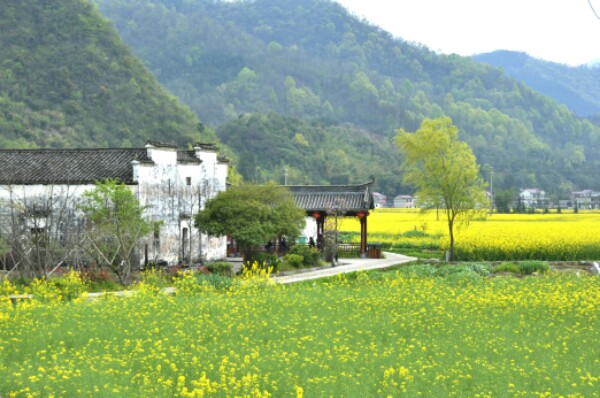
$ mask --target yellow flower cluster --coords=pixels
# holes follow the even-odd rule
[[[600,386],[600,277],[555,273],[533,278],[503,278],[475,279],[463,284],[441,278],[414,278],[398,271],[340,276],[330,280],[289,285],[237,284],[228,289],[200,289],[169,296],[162,294],[136,294],[126,297],[107,296],[96,301],[46,302],[34,299],[0,307],[0,396],[92,396],[215,397],[416,396],[596,396]],[[269,273],[255,268],[252,278]]]

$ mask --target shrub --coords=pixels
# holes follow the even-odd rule
[[[520,274],[521,272],[519,265],[513,262],[503,262],[495,267],[493,271],[495,273],[503,272],[507,272],[516,274]]]
[[[198,274],[197,279],[197,284],[210,286],[216,290],[227,290],[233,287],[238,284],[238,280],[224,275],[215,273],[207,275],[202,274]]]
[[[288,250],[288,254],[293,254],[298,255],[303,257],[303,264],[302,262],[303,267],[316,267],[320,265],[320,253],[318,249],[307,246],[301,245],[295,245]]]
[[[303,265],[304,261],[304,257],[300,255],[289,253],[291,254],[287,254],[284,258],[286,262],[290,265],[295,268],[301,268]]]
[[[233,273],[233,267],[231,263],[224,261],[216,261],[206,264],[207,270],[212,274],[224,276],[231,276]]]
[[[278,270],[280,263],[278,258],[276,254],[267,253],[263,252],[257,252],[251,254],[248,259],[245,263],[243,269],[246,268],[250,269],[256,263],[262,269],[272,268],[272,272],[276,272]]]
[[[530,275],[534,273],[534,272],[545,273],[549,270],[549,266],[547,262],[535,260],[527,260],[529,261],[522,261],[519,266],[521,275]]]

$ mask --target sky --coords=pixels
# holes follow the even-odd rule
[[[575,66],[600,60],[600,21],[586,0],[336,0],[356,16],[361,17],[404,40],[421,44],[438,53],[450,54],[454,53],[465,56],[497,50],[521,51],[539,59]],[[600,0],[589,0],[598,15],[600,15]]]

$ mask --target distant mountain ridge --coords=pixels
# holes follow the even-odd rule
[[[365,175],[378,175],[378,188],[388,195],[412,190],[402,185],[399,170],[401,158],[393,144],[395,129],[416,130],[423,119],[446,115],[453,119],[480,162],[494,167],[494,185],[497,189],[525,186],[539,187],[557,197],[577,188],[600,188],[600,179],[593,171],[600,167],[600,127],[579,118],[567,109],[496,68],[466,57],[439,55],[424,47],[412,45],[354,17],[340,5],[330,0],[262,0],[231,2],[212,0],[97,0],[101,11],[112,20],[124,39],[162,83],[187,104],[209,125],[218,126],[218,134],[235,153],[243,175],[250,180],[274,179],[282,181],[286,169],[292,183],[316,183],[338,181],[361,182]],[[351,133],[367,139],[348,140]],[[259,150],[249,142],[263,142]],[[345,147],[346,156],[334,150]],[[356,126],[339,130],[336,125]],[[347,164],[353,167],[338,168],[337,164]],[[280,120],[273,113],[284,115]]]
[[[522,81],[532,88],[566,106],[578,115],[584,117],[590,116],[600,112],[600,67],[586,66],[573,67],[534,58],[522,52],[501,50],[489,53],[474,55],[474,59],[503,69],[506,73],[514,78]]]
[[[364,182],[372,175],[377,177],[377,188],[388,195],[412,191],[403,185],[399,165],[403,160],[393,142],[396,129],[416,130],[423,119],[447,115],[453,119],[481,163],[494,166],[494,188],[539,187],[551,195],[561,195],[573,189],[600,189],[600,178],[595,171],[600,167],[600,128],[495,68],[464,57],[439,55],[423,47],[407,43],[350,15],[342,6],[329,0],[263,0],[232,2],[213,0],[98,0],[100,10],[113,21],[123,39],[143,62],[135,58],[112,27],[88,0],[68,0],[58,3],[8,0],[0,9],[0,146],[136,146],[147,139],[185,143],[217,138],[198,121],[216,128],[218,136],[232,151],[232,161],[250,181],[287,180],[290,184],[349,183]],[[180,99],[163,90],[158,80]]]

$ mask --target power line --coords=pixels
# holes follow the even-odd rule
[[[600,20],[600,16],[596,11],[593,6],[591,2],[591,0],[587,0],[588,3],[594,14],[596,18]]]

